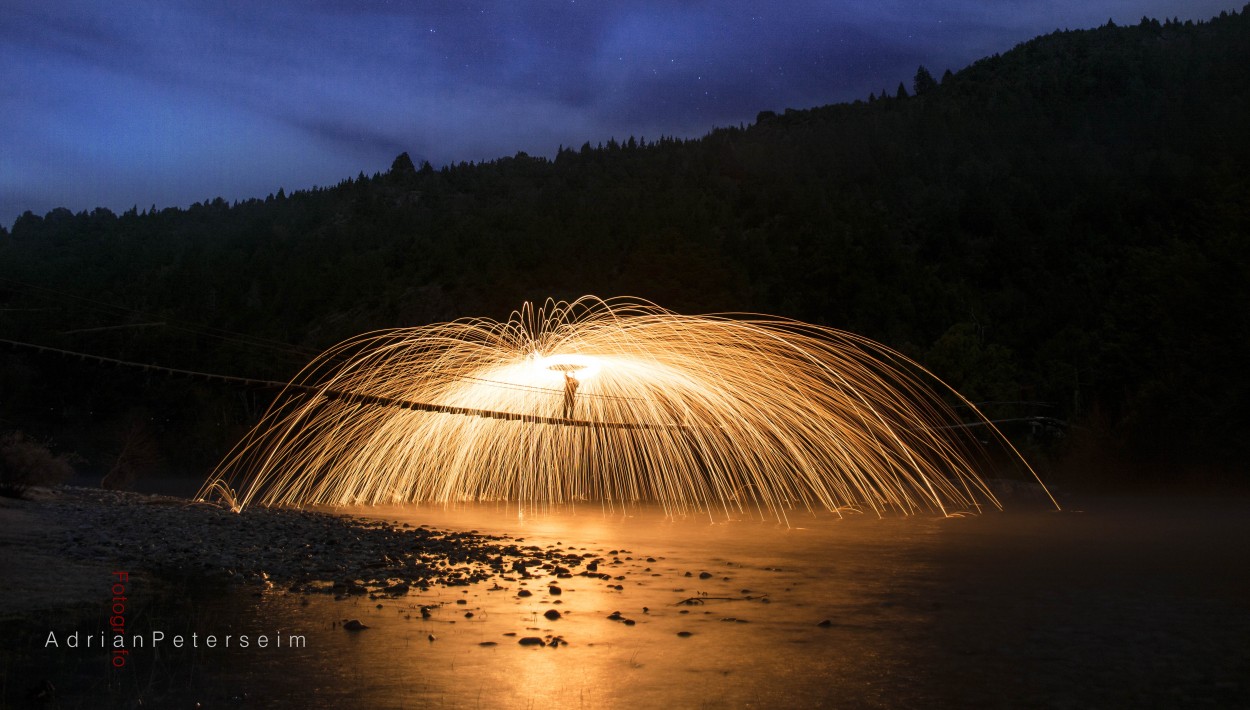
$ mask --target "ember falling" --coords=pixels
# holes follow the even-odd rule
[[[975,430],[1010,452],[1029,474],[1031,469],[972,404],[897,351],[851,333],[784,319],[678,315],[643,300],[584,297],[572,302],[527,303],[506,322],[476,319],[368,333],[329,349],[304,369],[258,426],[245,438],[204,487],[200,495],[220,494],[238,509],[249,504],[286,505],[416,502],[518,501],[523,508],[589,503],[610,509],[653,501],[671,514],[695,511],[756,514],[783,519],[790,509],[958,514],[999,504],[976,470],[979,445],[943,395],[974,416]]]

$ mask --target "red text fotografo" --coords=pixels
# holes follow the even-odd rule
[[[125,621],[127,596],[127,586],[129,582],[128,573],[124,571],[114,571],[112,574],[109,624],[115,641],[122,640],[122,643],[115,643],[111,653],[111,663],[114,668],[123,668],[126,664],[129,651],[124,648]]]

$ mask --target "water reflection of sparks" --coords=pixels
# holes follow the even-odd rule
[[[939,394],[977,410],[903,355],[857,335],[789,320],[678,315],[642,301],[583,298],[571,303],[549,301],[542,309],[527,304],[507,322],[475,319],[366,334],[344,342],[315,359],[220,467],[204,490],[238,490],[237,504],[334,504],[513,500],[529,507],[601,500],[611,509],[653,499],[672,514],[691,510],[750,511],[782,517],[791,508],[959,511],[998,503],[973,469],[978,446]]]

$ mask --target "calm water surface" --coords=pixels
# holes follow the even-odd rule
[[[350,512],[389,521],[503,534],[602,557],[611,581],[578,577],[556,580],[563,593],[551,594],[545,580],[519,580],[431,591],[399,600],[334,600],[277,594],[254,600],[244,615],[308,635],[307,649],[254,654],[225,684],[249,689],[254,705],[348,700],[363,707],[967,707],[1038,707],[1250,705],[1250,542],[1250,507],[1243,502],[1110,501],[1090,504],[1083,512],[1020,512],[954,519],[816,515],[791,518],[789,527],[755,521],[668,520],[654,509],[613,516],[592,509],[529,516],[492,509],[366,508]],[[557,648],[519,646],[519,637],[561,635],[568,643]],[[372,627],[354,634],[336,626],[353,617]],[[563,617],[551,622],[542,613],[555,608]],[[419,605],[439,605],[423,620]],[[634,625],[607,618],[616,611]]]
[[[709,707],[1250,707],[1250,502],[1156,500],[1090,501],[1077,512],[1019,511],[953,519],[817,515],[792,517],[788,526],[750,520],[668,519],[655,509],[614,516],[592,508],[519,517],[514,510],[377,507],[338,511],[395,522],[506,535],[536,546],[601,557],[611,579],[557,578],[558,596],[545,579],[499,579],[469,587],[436,588],[395,600],[252,592],[247,588],[191,589],[189,597],[154,602],[138,577],[127,623],[135,627],[220,634],[300,634],[306,648],[143,650],[132,674],[113,674],[96,651],[82,655],[87,690],[76,695],[69,681],[61,684],[59,707],[105,707],[112,698],[130,708],[137,696],[208,707],[516,708]],[[568,644],[553,648],[518,645],[523,636],[561,636]],[[341,627],[350,618],[371,627],[355,633]]]

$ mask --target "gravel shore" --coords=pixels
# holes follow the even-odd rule
[[[243,584],[308,593],[399,596],[437,586],[465,586],[497,577],[510,580],[535,576],[601,576],[582,567],[595,561],[590,553],[576,554],[553,547],[543,548],[499,536],[407,526],[304,510],[252,508],[237,514],[220,505],[172,497],[70,487],[35,491],[30,500],[0,503],[0,544],[9,549],[1,569],[8,579],[24,579],[8,608],[10,614],[88,602],[99,596],[95,584],[113,569],[144,569],[182,574],[223,575]]]

